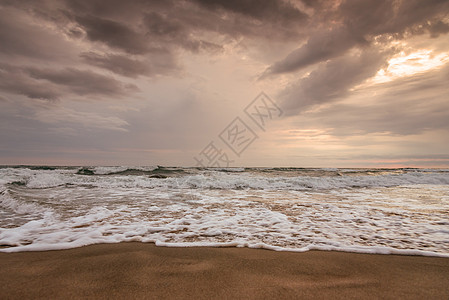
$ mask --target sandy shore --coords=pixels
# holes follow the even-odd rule
[[[93,299],[120,298],[125,299],[148,298],[251,298],[255,299],[304,298],[360,299],[365,298],[449,299],[449,259],[444,258],[388,255],[375,255],[314,251],[303,253],[292,253],[253,249],[231,248],[168,248],[140,243],[123,243],[95,245],[69,250],[40,252],[0,253],[0,299],[59,298],[89,298]]]

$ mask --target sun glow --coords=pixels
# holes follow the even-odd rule
[[[441,66],[449,62],[449,53],[443,53],[434,56],[433,51],[423,49],[409,54],[402,52],[397,56],[390,59],[386,68],[379,70],[375,77],[372,80],[373,83],[381,83],[391,81],[397,78],[409,76],[417,73],[421,73]]]

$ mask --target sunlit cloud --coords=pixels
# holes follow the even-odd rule
[[[432,50],[422,49],[408,54],[403,51],[396,56],[392,57],[388,62],[388,66],[378,71],[376,75],[370,81],[372,84],[388,82],[402,77],[411,76],[415,74],[425,72],[442,66],[449,62],[449,54],[447,53],[434,54]]]

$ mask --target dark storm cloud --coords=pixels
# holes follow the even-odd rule
[[[356,46],[365,47],[369,45],[374,37],[383,34],[393,35],[397,38],[406,33],[411,33],[424,26],[433,34],[449,32],[446,24],[437,18],[444,18],[449,10],[449,2],[440,0],[425,1],[413,0],[406,1],[376,0],[346,0],[336,10],[328,14],[329,18],[325,24],[317,24],[318,30],[312,31],[306,43],[292,52],[285,58],[275,63],[266,70],[265,75],[279,74],[293,72],[307,66],[339,56]],[[427,26],[430,21],[434,22],[433,26]],[[319,29],[324,25],[326,29]],[[330,25],[332,29],[328,29]]]
[[[30,77],[27,71],[20,68],[4,64],[0,64],[0,89],[5,92],[13,94],[23,95],[29,98],[33,99],[37,99],[56,100],[62,95],[62,91],[54,84],[50,83],[44,84],[40,81],[34,78]]]
[[[129,94],[138,89],[120,82],[120,77],[111,77],[98,73],[98,68],[110,71],[121,76],[135,78],[140,76],[153,77],[161,75],[169,76],[179,72],[181,67],[178,60],[180,50],[186,50],[192,53],[217,53],[223,50],[224,44],[245,37],[253,38],[272,39],[273,35],[280,39],[290,36],[295,36],[299,25],[304,23],[308,17],[289,2],[271,0],[262,2],[252,1],[187,1],[183,2],[171,1],[101,1],[97,0],[61,1],[0,1],[0,60],[5,66],[1,75],[3,79],[0,88],[7,93],[24,95],[33,99],[59,100],[67,94],[108,96]],[[51,68],[41,66],[48,66],[51,61]]]
[[[81,70],[70,68],[56,70],[54,69],[41,69],[33,67],[20,67],[3,64],[0,64],[0,88],[9,93],[23,95],[33,99],[38,99],[55,100],[59,99],[65,94],[73,94],[81,96],[88,95],[108,95],[118,97],[138,88],[133,85],[126,85],[112,78],[86,70]]]
[[[370,0],[368,1],[354,0],[343,1],[338,13],[346,26],[352,33],[361,36],[373,36],[381,34],[401,34],[408,30],[412,30],[417,26],[424,25],[427,21],[431,21],[437,18],[444,18],[449,9],[449,2],[444,0],[431,0],[427,1],[415,0],[389,1],[391,0]]]
[[[289,2],[285,1],[269,0],[262,1],[254,0],[194,0],[194,1],[209,9],[223,9],[223,10],[239,14],[263,21],[278,22],[296,22],[307,18],[307,15],[294,6]]]
[[[124,24],[119,22],[92,16],[88,16],[82,17],[78,16],[75,19],[85,30],[89,39],[93,41],[98,41],[103,42],[113,48],[117,48],[133,54],[142,54],[150,52],[151,49],[143,36]]]
[[[124,84],[110,77],[95,73],[89,70],[82,70],[70,68],[61,69],[61,70],[48,69],[28,68],[29,75],[33,78],[41,80],[46,80],[50,82],[61,86],[73,93],[79,95],[104,95],[117,96],[124,95],[129,90],[139,90],[135,85],[128,84]]]
[[[310,123],[317,122],[322,126],[332,129],[332,135],[348,136],[372,133],[388,133],[396,135],[403,135],[418,134],[430,130],[439,130],[449,128],[449,91],[446,86],[449,81],[449,67],[447,66],[437,71],[431,71],[408,78],[402,78],[382,85],[382,94],[379,90],[373,97],[373,91],[366,89],[363,93],[365,101],[354,104],[338,103],[308,114],[311,118]]]
[[[208,51],[218,51],[222,50],[222,46],[211,42],[195,38],[193,33],[194,29],[189,27],[189,24],[184,20],[177,20],[156,12],[150,12],[145,15],[143,22],[147,31],[146,32],[146,36],[150,38],[155,47],[161,47],[161,45],[170,45],[171,47],[178,46],[187,50],[197,53],[203,50]]]
[[[304,67],[329,59],[336,57],[343,54],[356,45],[360,45],[367,44],[367,41],[362,38],[353,35],[345,29],[341,28],[336,29],[317,32],[312,36],[311,36],[305,45],[290,53],[287,57],[271,66],[265,73],[266,75],[290,72],[295,71]]]
[[[312,106],[335,101],[346,95],[351,87],[361,83],[367,78],[372,76],[385,64],[385,58],[389,56],[389,52],[381,52],[376,49],[368,49],[352,54],[348,54],[337,59],[332,60],[320,66],[306,77],[291,85],[283,91],[281,98],[284,99],[282,106],[286,111],[287,115],[296,114],[307,110]]]
[[[279,96],[283,101],[286,115],[298,114],[313,106],[337,101],[348,95],[351,88],[376,74],[379,69],[383,67],[395,51],[400,51],[389,45],[391,41],[403,39],[411,35],[429,33],[432,38],[449,31],[444,19],[449,11],[449,1],[403,1],[371,0],[367,1],[355,0],[347,0],[336,6],[331,6],[332,2],[328,2],[328,9],[322,10],[322,15],[328,18],[324,19],[318,15],[314,18],[317,29],[311,30],[305,43],[281,60],[274,63],[266,69],[261,78],[273,77],[280,74],[296,72],[306,67],[316,65],[315,69],[307,76],[288,86]],[[366,54],[354,56],[350,53],[361,52]],[[323,1],[316,7],[323,8]],[[313,13],[320,14],[320,10],[316,9]]]
[[[286,104],[291,113],[300,111],[307,105],[323,103],[347,92],[352,86],[373,75],[375,69],[382,65],[377,57],[389,58],[379,51],[383,47],[374,47],[374,39],[382,34],[399,38],[406,34],[428,31],[434,36],[448,32],[448,24],[441,19],[449,9],[449,1],[434,0],[428,1],[347,0],[340,3],[333,1],[301,1],[313,11],[305,14],[294,2],[277,0],[259,1],[252,0],[234,1],[215,0],[167,1],[133,1],[67,0],[62,2],[42,1],[3,1],[5,8],[0,13],[4,15],[0,20],[0,51],[4,56],[20,54],[29,57],[40,57],[44,61],[64,53],[64,47],[51,48],[59,34],[64,33],[66,38],[84,42],[86,47],[74,57],[86,63],[86,70],[93,66],[107,70],[126,77],[169,75],[179,71],[180,67],[177,62],[180,48],[195,53],[207,52],[214,53],[222,50],[225,43],[243,37],[281,40],[286,37],[297,40],[302,45],[284,58],[272,64],[265,72],[265,76],[294,72],[308,66],[325,63],[307,77],[300,80],[283,93]],[[107,95],[124,90],[118,87],[117,78],[92,78],[92,82],[99,82],[98,91],[102,91]],[[52,91],[45,95],[33,84],[33,80],[46,79],[51,84],[61,85],[52,79],[27,77],[30,89],[23,93],[32,97],[59,97],[58,92]],[[71,77],[78,87],[67,88],[72,92],[80,94],[94,90],[86,81],[87,89],[83,91],[78,82],[76,71],[62,67],[53,69],[65,70],[62,75]],[[372,58],[360,64],[357,55],[352,62],[351,52],[355,50],[371,53]],[[50,30],[44,26],[36,26],[41,19],[59,28]],[[91,78],[93,73],[89,71],[85,78]],[[9,91],[18,89],[9,84]],[[312,90],[324,86],[318,93]],[[218,36],[227,37],[218,40]],[[301,98],[300,102],[293,100]]]
[[[0,56],[25,57],[39,59],[49,59],[56,60],[67,55],[65,52],[71,46],[65,41],[59,37],[53,32],[44,29],[31,23],[32,18],[23,15],[12,9],[4,8],[0,10]]]
[[[435,22],[434,22],[429,25],[428,29],[432,37],[436,38],[437,37],[441,34],[445,34],[449,32],[449,24],[444,22],[440,20],[439,20]]]
[[[145,75],[150,72],[149,67],[141,61],[131,59],[126,56],[109,54],[103,55],[92,52],[84,53],[80,55],[85,61],[89,63],[109,70],[113,72],[124,76],[131,77],[136,77],[140,75]]]
[[[150,54],[155,51],[173,52],[179,47],[195,53],[206,51],[216,52],[222,50],[223,45],[200,37],[205,33],[213,33],[230,37],[232,39],[244,36],[253,36],[267,38],[295,35],[294,31],[298,28],[297,24],[303,24],[306,18],[305,14],[287,2],[270,0],[262,2],[252,1],[210,2],[196,1],[156,3],[140,1],[132,1],[125,7],[121,4],[105,7],[105,1],[70,1],[65,13],[76,22],[86,32],[88,40],[104,43],[114,49],[118,49],[131,54]],[[123,18],[121,14],[128,17]]]
[[[101,54],[93,52],[80,53],[81,58],[88,63],[111,71],[117,74],[128,77],[135,78],[139,76],[146,76],[167,75],[173,72],[179,71],[179,67],[171,55],[164,53],[153,54],[151,61],[146,61],[142,59],[133,59],[126,55],[110,54]]]
[[[150,34],[153,35],[160,36],[168,38],[175,38],[185,34],[186,28],[182,26],[182,24],[177,21],[169,19],[167,17],[155,12],[150,12],[145,15],[145,23],[148,29]]]
[[[90,14],[106,18],[121,18],[127,20],[133,19],[131,17],[136,17],[149,10],[172,10],[177,0],[130,0],[126,1],[120,0],[63,0],[67,11],[77,15]]]

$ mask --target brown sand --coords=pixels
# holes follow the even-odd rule
[[[229,248],[168,248],[140,243],[122,243],[95,245],[69,250],[40,252],[0,253],[0,299],[18,299],[41,298],[50,299],[75,298],[108,299],[112,298],[131,299],[153,298],[198,299],[222,298],[259,299],[299,298],[360,299],[372,298],[395,299],[449,299],[449,259],[444,258],[388,255],[375,255],[319,251],[300,253],[279,252],[255,249]]]

